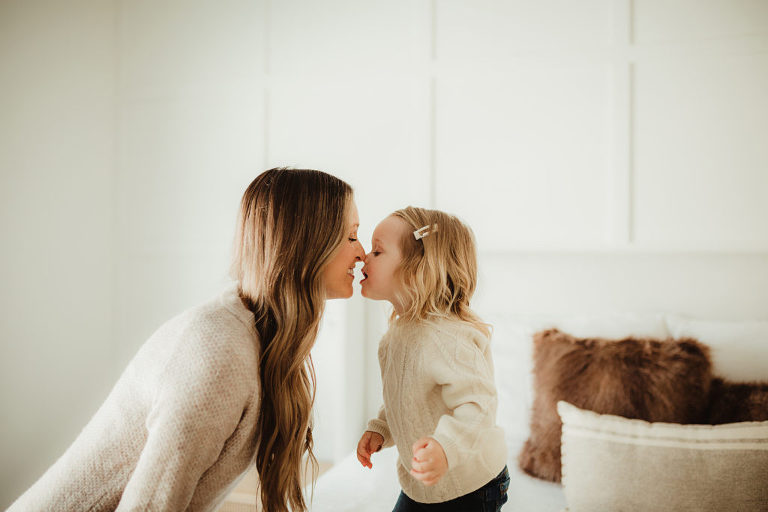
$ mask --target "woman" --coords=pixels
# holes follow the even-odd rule
[[[303,457],[316,466],[309,423],[315,383],[310,355],[326,299],[351,297],[354,265],[365,257],[357,237],[358,215],[349,184],[320,171],[272,169],[258,176],[244,192],[238,217],[232,271],[236,283],[214,300],[180,314],[160,327],[135,355],[103,405],[63,456],[24,494],[11,506],[10,511],[50,510],[214,510],[254,461],[259,475],[262,505],[265,512],[302,511],[307,508],[302,494]]]

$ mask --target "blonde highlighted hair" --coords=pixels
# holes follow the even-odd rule
[[[346,238],[347,209],[351,203],[352,189],[346,182],[328,174],[314,170],[275,168],[260,174],[248,187],[242,197],[237,223],[231,276],[238,281],[240,295],[245,305],[254,313],[261,351],[259,370],[260,390],[260,411],[257,428],[258,444],[256,459],[262,508],[266,512],[301,512],[307,509],[302,490],[306,464],[311,464],[313,482],[317,473],[317,461],[312,452],[313,444],[310,421],[316,383],[310,351],[314,344],[325,303],[324,270]]]
[[[402,260],[395,275],[401,284],[398,299],[403,308],[398,317],[407,321],[426,320],[442,317],[457,319],[473,326],[486,335],[490,336],[490,326],[482,321],[469,305],[477,284],[477,260],[475,239],[471,229],[456,217],[445,212],[410,206],[396,211],[391,215],[404,221],[408,227],[400,242]],[[413,233],[418,230],[421,238],[417,239]],[[391,320],[398,318],[397,314],[393,313]]]

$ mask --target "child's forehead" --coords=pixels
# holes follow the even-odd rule
[[[390,243],[395,242],[401,238],[408,228],[407,224],[400,218],[393,216],[387,217],[378,224],[374,230],[373,235],[373,242],[377,242]]]

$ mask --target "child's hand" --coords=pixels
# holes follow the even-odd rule
[[[362,436],[357,447],[357,458],[364,467],[372,468],[372,464],[370,457],[373,453],[378,452],[382,447],[384,440],[383,436],[375,432],[367,431]]]
[[[427,437],[419,440],[412,446],[412,450],[413,454],[411,475],[425,485],[429,486],[435,484],[444,476],[448,469],[448,462],[444,451],[439,442],[432,438]]]

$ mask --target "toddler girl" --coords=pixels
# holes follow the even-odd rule
[[[366,257],[363,270],[362,295],[373,300],[388,300],[394,307],[389,328],[380,343],[378,353],[383,383],[383,404],[376,419],[370,421],[358,444],[357,456],[363,466],[372,468],[371,455],[384,447],[396,445],[399,453],[397,468],[402,490],[393,512],[424,510],[435,511],[499,511],[506,501],[509,478],[505,463],[507,454],[503,431],[495,423],[497,398],[494,382],[489,329],[468,306],[476,285],[477,265],[473,234],[455,217],[440,211],[409,207],[395,212],[380,223],[373,233],[372,250]]]

